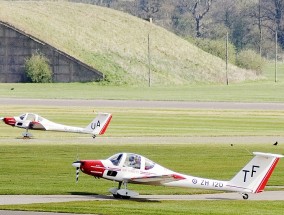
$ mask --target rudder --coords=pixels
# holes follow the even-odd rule
[[[94,120],[86,127],[86,130],[92,131],[92,134],[95,135],[103,135],[105,132],[112,118],[112,115],[108,113],[98,113],[98,114]]]
[[[239,189],[243,189],[245,192],[258,193],[263,191],[269,179],[279,160],[284,155],[266,153],[256,152],[254,152],[255,157],[243,168],[237,174],[237,175],[232,178],[233,179],[229,181],[229,186],[233,188]]]

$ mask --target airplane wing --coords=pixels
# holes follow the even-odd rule
[[[147,176],[141,176],[129,178],[126,178],[124,179],[132,183],[138,183],[150,185],[163,185],[163,184],[175,181],[177,181],[185,179],[184,177],[176,174],[172,174],[168,175],[157,175],[151,176],[145,175]]]

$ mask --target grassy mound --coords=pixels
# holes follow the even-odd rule
[[[113,84],[148,85],[149,72],[148,55],[148,34],[150,35],[151,77],[152,84],[159,85],[183,85],[195,83],[226,83],[226,77],[225,62],[201,50],[187,41],[164,29],[148,22],[118,11],[87,4],[71,3],[61,1],[57,2],[35,1],[0,1],[0,20],[11,24],[27,33],[36,37],[44,41],[99,70],[106,75],[106,80]],[[239,82],[259,79],[254,71],[244,70],[230,64],[228,75],[230,82]]]

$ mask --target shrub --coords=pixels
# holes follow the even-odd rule
[[[194,44],[201,49],[207,52],[224,60],[226,60],[226,41],[224,40],[214,40],[206,39],[200,38],[202,39],[194,38],[188,38],[188,42],[189,41]],[[236,64],[236,51],[235,46],[231,43],[229,41],[228,46],[228,62],[232,64]]]
[[[265,65],[265,59],[263,58],[253,50],[248,49],[246,50],[240,51],[237,56],[237,62],[236,60],[237,66],[238,66],[242,68],[254,70],[258,72],[258,74],[261,74],[263,69]]]
[[[47,83],[52,82],[52,71],[50,65],[49,67],[49,62],[48,60],[43,54],[39,53],[34,53],[30,58],[26,59],[25,64],[25,71],[28,78],[34,83]]]

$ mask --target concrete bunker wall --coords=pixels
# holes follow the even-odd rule
[[[4,83],[25,82],[27,81],[24,68],[25,60],[38,51],[44,54],[49,59],[49,63],[52,69],[53,75],[53,82],[80,82],[97,81],[103,79],[103,74],[97,70],[85,64],[63,52],[62,52],[51,46],[21,31],[6,23],[0,22],[0,82]]]

